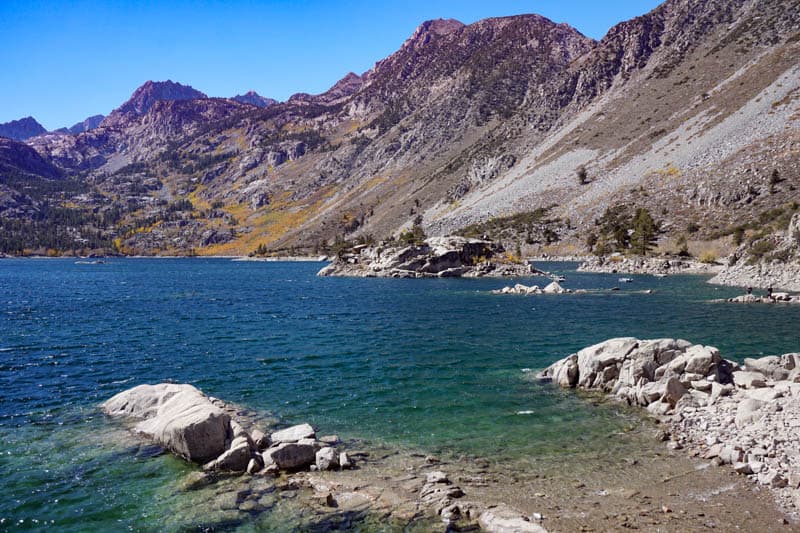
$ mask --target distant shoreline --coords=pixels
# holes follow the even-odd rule
[[[19,256],[3,255],[0,259],[27,259],[89,261],[100,260],[127,259],[225,259],[233,261],[250,262],[324,262],[329,261],[328,256],[292,256],[270,257],[254,257],[235,255],[120,255],[96,256],[89,257],[79,256],[54,256],[32,255]]]

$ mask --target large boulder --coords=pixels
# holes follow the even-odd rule
[[[733,374],[733,382],[737,387],[749,389],[766,387],[766,378],[762,373],[749,371],[735,371]]]
[[[704,376],[710,372],[713,366],[718,363],[721,359],[719,351],[713,347],[698,345],[694,345],[686,351],[687,362],[684,371],[688,373],[700,374]]]
[[[552,378],[560,387],[567,388],[574,388],[578,382],[579,371],[577,355],[573,355],[559,362],[554,368],[552,374]]]
[[[339,454],[333,447],[324,447],[316,452],[315,462],[317,469],[321,471],[333,469],[339,466]]]
[[[229,449],[224,452],[216,459],[204,466],[209,470],[223,470],[237,472],[242,472],[246,470],[252,458],[252,452],[250,444],[246,437],[238,437],[233,440]]]
[[[305,467],[315,463],[316,457],[316,450],[315,446],[311,444],[291,443],[282,443],[275,447],[266,450],[263,455],[266,464],[274,464],[281,470],[292,470]]]
[[[211,402],[209,398],[193,386],[186,384],[158,384],[156,385],[141,385],[123,392],[111,398],[102,405],[103,410],[110,416],[131,418],[140,420],[133,429],[187,460],[204,463],[216,458],[226,450],[226,442],[230,436],[230,416]]]
[[[579,386],[587,388],[593,388],[599,373],[606,367],[621,361],[634,349],[638,346],[639,341],[634,338],[616,338],[585,348],[577,353],[579,374],[578,381]]]
[[[781,356],[769,356],[755,359],[753,358],[745,358],[744,365],[746,370],[760,373],[766,378],[777,381],[788,379],[790,375],[800,364],[800,356],[793,354],[785,354]]]

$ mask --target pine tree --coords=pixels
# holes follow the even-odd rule
[[[638,208],[633,221],[633,232],[631,236],[631,243],[634,252],[640,255],[645,256],[648,250],[652,249],[655,243],[658,231],[658,226],[651,216],[646,208]]]

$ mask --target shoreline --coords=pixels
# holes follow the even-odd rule
[[[71,260],[75,261],[86,260],[92,261],[97,260],[130,259],[225,259],[234,261],[253,262],[326,262],[330,260],[325,256],[304,256],[258,257],[253,257],[237,255],[113,255],[91,256],[47,256],[37,255],[15,256],[6,255],[0,257],[2,259]]]
[[[776,511],[773,502],[727,472],[657,443],[658,426],[631,408],[623,416],[631,416],[630,434],[609,434],[616,444],[574,454],[548,454],[542,458],[501,459],[452,453],[437,457],[421,451],[354,439],[335,444],[353,459],[353,469],[295,468],[257,471],[240,474],[194,469],[177,481],[179,492],[192,501],[181,506],[178,526],[233,523],[256,526],[287,518],[291,527],[346,524],[366,531],[390,526],[399,529],[421,527],[427,530],[451,527],[503,532],[502,524],[511,521],[518,532],[605,530],[630,527],[674,531],[715,527],[725,530],[742,525],[768,532]],[[255,437],[262,438],[254,427],[264,423],[251,414],[242,420],[242,408],[208,397],[210,401],[232,414]],[[302,424],[270,434],[294,433]],[[601,409],[615,407],[600,399]]]
[[[616,338],[584,349],[554,363],[537,376],[544,381],[551,381],[563,388],[574,388],[600,393],[611,399],[639,407],[666,428],[660,436],[670,450],[682,450],[690,457],[711,460],[711,465],[723,467],[754,486],[768,488],[782,511],[796,521],[800,518],[800,458],[793,446],[800,438],[800,352],[754,359],[746,358],[743,365],[722,358],[717,349],[674,339],[641,340],[632,338]]]

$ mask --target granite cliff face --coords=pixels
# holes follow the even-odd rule
[[[105,116],[103,115],[94,115],[89,117],[83,121],[75,124],[66,130],[67,132],[74,135],[80,133],[91,130],[97,127],[104,120]]]
[[[649,208],[657,216],[668,238],[682,235],[691,224],[698,228],[696,237],[711,238],[796,198],[800,108],[800,2],[793,0],[669,0],[651,12],[613,27],[599,43],[564,25],[533,15],[486,19],[469,25],[452,20],[425,21],[399,49],[361,75],[350,73],[322,95],[296,94],[286,102],[259,106],[242,98],[214,99],[174,82],[147,82],[95,129],[75,135],[44,134],[27,141],[48,161],[93,189],[89,200],[74,202],[84,209],[119,212],[118,223],[102,230],[117,239],[119,250],[141,253],[248,253],[261,246],[270,251],[323,249],[335,239],[383,238],[398,234],[417,221],[429,235],[446,235],[490,219],[547,208],[561,223],[557,238],[579,250],[605,209],[623,203]],[[549,244],[552,239],[527,238],[533,246]],[[781,175],[777,184],[769,182],[775,170]],[[516,238],[533,234],[521,227]],[[179,225],[174,213],[186,213]]]

